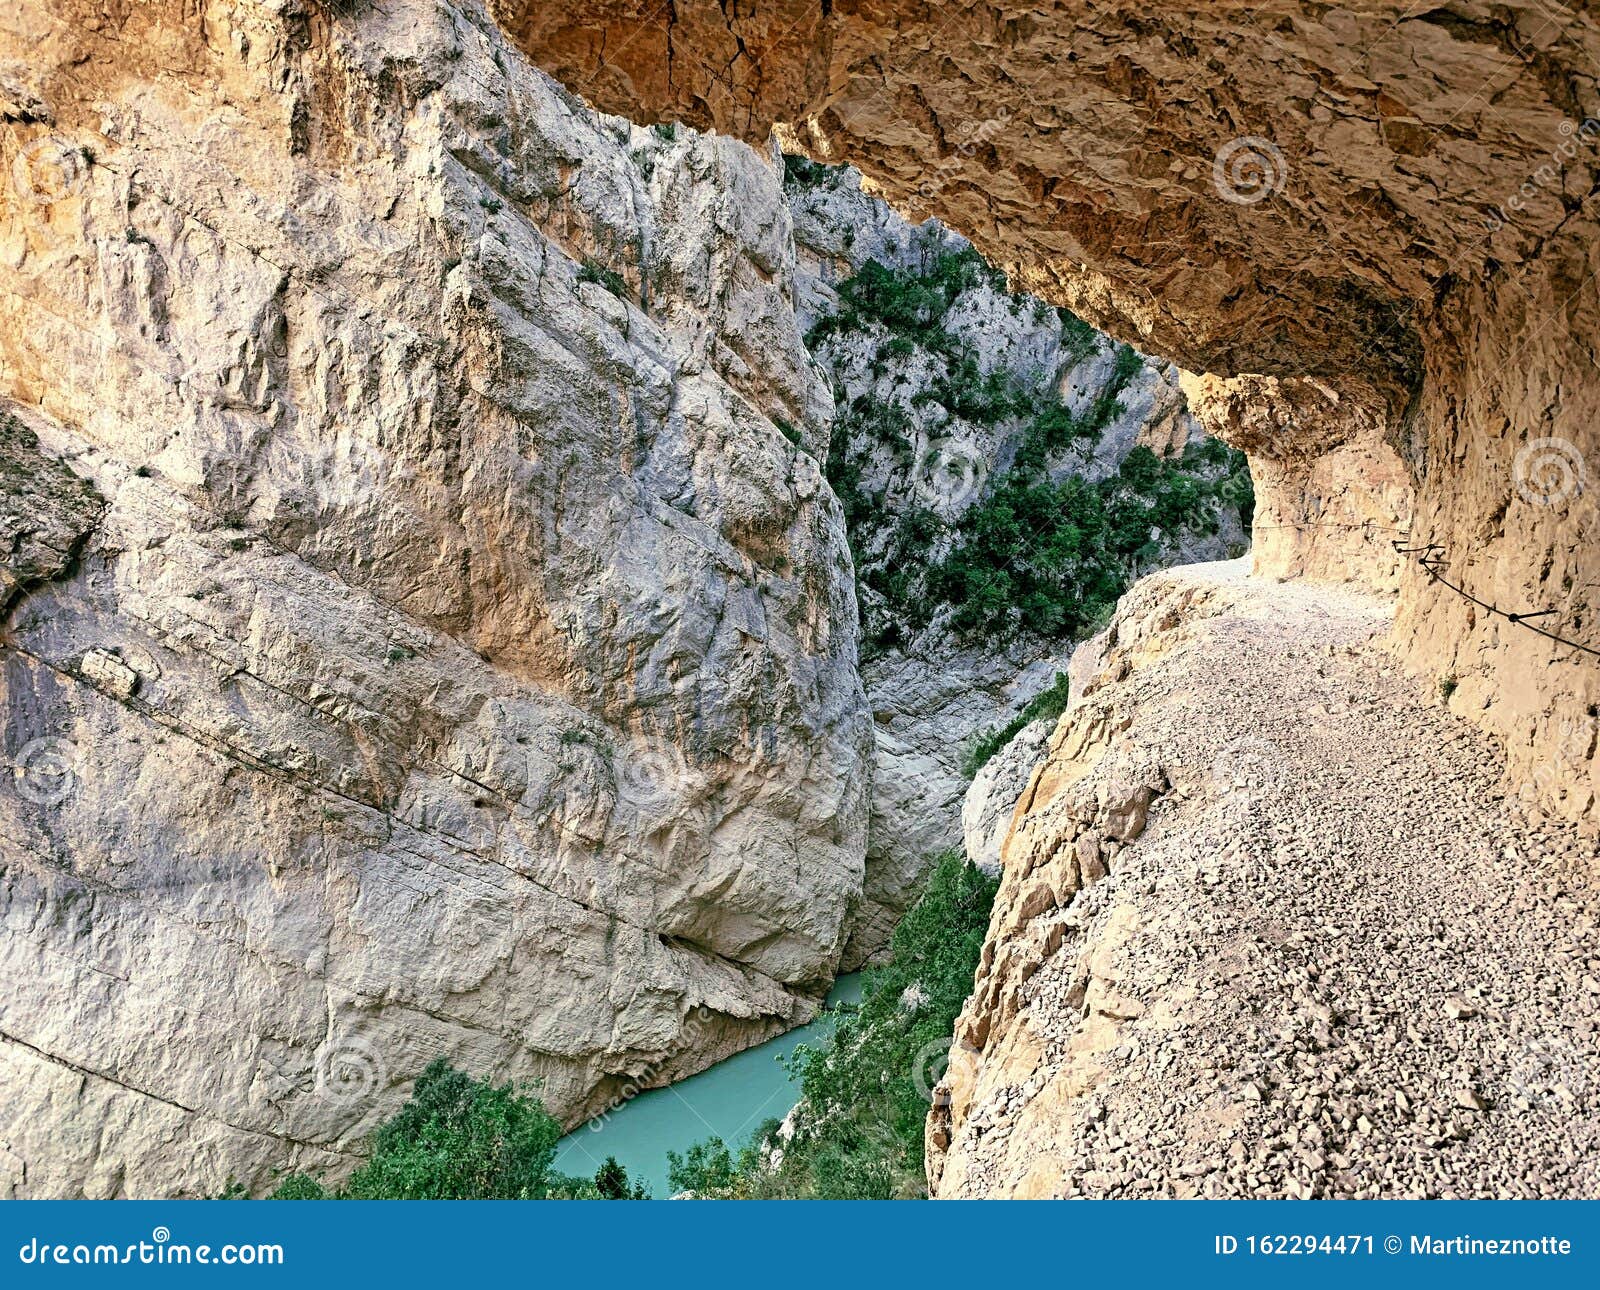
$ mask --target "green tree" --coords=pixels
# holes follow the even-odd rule
[[[537,1099],[517,1094],[510,1085],[496,1086],[475,1080],[438,1059],[419,1076],[411,1100],[375,1135],[371,1159],[350,1178],[347,1191],[355,1199],[539,1199],[547,1194],[560,1126]]]
[[[650,1199],[648,1189],[642,1184],[630,1188],[627,1171],[613,1156],[608,1156],[594,1176],[594,1186],[601,1199],[612,1200],[639,1200]]]
[[[561,1128],[538,1099],[516,1091],[510,1084],[499,1086],[476,1080],[438,1058],[419,1075],[409,1102],[373,1136],[371,1156],[333,1197],[343,1199],[543,1199],[556,1188],[571,1192],[573,1184],[550,1170]],[[292,1174],[273,1192],[273,1199],[324,1199],[330,1195],[320,1183],[304,1174]]]
[[[971,988],[997,884],[953,851],[938,859],[920,897],[892,935],[888,964],[870,971],[862,1003],[836,1007],[832,1034],[824,1044],[800,1046],[788,1062],[801,1087],[801,1102],[789,1136],[780,1139],[778,1121],[768,1121],[735,1160],[718,1138],[693,1145],[685,1155],[667,1154],[673,1189],[731,1198],[891,1199],[924,1195],[923,1142],[929,1088],[937,1078],[957,1016]]]
[[[320,1200],[328,1198],[328,1194],[320,1183],[304,1173],[295,1173],[286,1176],[270,1198],[280,1200]]]
[[[725,1193],[735,1185],[737,1176],[732,1155],[722,1139],[714,1137],[692,1145],[684,1155],[668,1151],[668,1181],[673,1193],[690,1192],[703,1196]]]

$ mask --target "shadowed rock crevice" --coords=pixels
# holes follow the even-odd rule
[[[40,451],[37,435],[11,413],[0,408],[0,629],[4,628],[27,595],[39,585],[70,576],[106,506],[90,482]]]

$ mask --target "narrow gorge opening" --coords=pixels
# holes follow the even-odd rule
[[[1456,677],[1455,704],[1504,742],[1513,771],[1543,809],[1582,821],[1595,810],[1594,700],[1592,455],[1594,107],[1585,69],[1596,33],[1583,8],[1543,2],[1496,15],[1382,6],[1354,15],[1306,4],[1129,7],[1055,3],[1049,19],[988,5],[939,14],[911,3],[840,12],[794,3],[678,28],[641,6],[615,5],[598,21],[502,0],[496,17],[537,60],[600,104],[763,139],[771,129],[816,160],[852,162],[902,211],[945,218],[1022,287],[1193,373],[1190,404],[1207,428],[1250,453],[1256,469],[1263,567],[1292,575],[1351,577],[1401,590],[1396,642],[1409,665],[1428,678]],[[669,48],[677,72],[669,85],[658,68]],[[1559,642],[1528,630],[1537,617]]]
[[[801,1039],[814,1051],[830,1034],[821,1023],[731,1058],[665,1093],[635,1093],[567,1137],[557,1163],[570,1173],[594,1173],[608,1156],[657,1192],[747,1189],[768,1197],[803,1195],[888,1199],[922,1192],[922,1111],[941,1070],[951,1025],[970,984],[993,891],[975,877],[961,916],[947,905],[937,918],[966,954],[934,968],[913,931],[887,968],[884,943],[942,863],[936,889],[953,882],[957,851],[996,876],[1005,826],[1068,695],[1067,662],[1076,645],[1105,627],[1120,596],[1140,575],[1174,564],[1244,557],[1253,497],[1243,454],[1206,436],[1188,410],[1177,370],[1104,337],[1066,311],[1013,291],[967,242],[932,220],[913,226],[862,189],[858,173],[789,154],[780,159],[796,254],[796,320],[832,394],[823,473],[841,506],[854,569],[860,636],[859,668],[876,739],[864,890],[871,907],[845,952],[846,969],[871,955],[873,995],[832,1050],[779,1065]],[[804,1086],[807,1106],[849,1101],[852,1113],[818,1117],[794,1108]],[[694,147],[692,131],[657,126],[669,149]],[[640,276],[626,258],[598,268],[618,282]],[[665,1150],[689,1151],[698,1153],[669,1178]],[[810,445],[781,418],[777,428],[803,453]]]
[[[545,1195],[557,1132],[815,1020],[828,982],[902,940],[839,1065],[812,1067],[824,1120],[868,1084],[887,1097],[805,1166],[802,1194],[981,1196],[1585,1194],[1600,1185],[1591,1100],[1600,1083],[1597,1013],[1597,336],[1600,28],[1581,7],[1231,4],[738,6],[454,0],[418,12],[307,1],[118,7],[26,0],[0,27],[0,710],[4,715],[0,1188],[17,1195],[191,1195],[393,1185],[433,1121],[500,1116],[539,1159],[514,1185]],[[786,1195],[777,1140],[680,1162],[694,1191]]]

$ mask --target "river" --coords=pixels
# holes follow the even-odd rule
[[[607,1156],[614,1156],[626,1169],[631,1183],[644,1182],[657,1200],[669,1196],[666,1151],[684,1152],[693,1142],[716,1135],[736,1153],[765,1120],[784,1117],[798,1099],[798,1090],[781,1063],[802,1042],[816,1043],[825,1038],[832,1026],[825,1013],[816,1021],[726,1059],[700,1073],[669,1086],[642,1093],[597,1120],[591,1120],[564,1137],[558,1145],[555,1168],[563,1174],[592,1177]],[[839,978],[828,997],[828,1003],[858,1001],[864,984],[859,973]]]

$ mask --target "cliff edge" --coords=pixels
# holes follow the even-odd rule
[[[1600,1134],[1591,1111],[1600,1061],[1600,903],[1592,846],[1574,826],[1540,821],[1507,786],[1503,752],[1439,701],[1423,702],[1381,642],[1391,621],[1388,602],[1345,588],[1247,578],[1244,560],[1152,574],[1125,596],[1113,624],[1074,657],[1075,692],[1021,798],[1002,849],[1004,872],[973,994],[962,1014],[928,1124],[928,1176],[937,1197],[1586,1196],[1600,1187]]]

